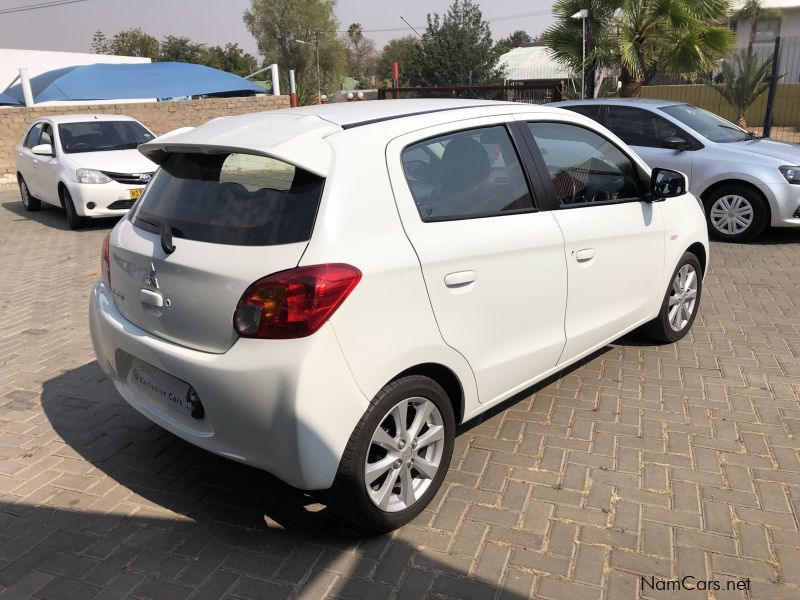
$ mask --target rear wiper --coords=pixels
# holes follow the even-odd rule
[[[147,218],[137,215],[137,219],[157,229],[160,234],[160,241],[162,249],[166,254],[171,254],[176,250],[172,240],[173,236],[173,228],[167,221],[154,218]]]

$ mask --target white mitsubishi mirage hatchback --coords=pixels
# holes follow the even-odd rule
[[[709,255],[704,214],[681,173],[649,168],[616,137],[591,119],[560,109],[509,103],[447,100],[394,100],[307,107],[216,119],[195,129],[164,136],[140,146],[140,152],[161,166],[134,208],[111,231],[102,249],[102,273],[90,296],[91,333],[99,364],[132,407],[177,436],[217,454],[263,469],[298,488],[330,491],[331,505],[356,524],[378,532],[395,528],[414,518],[438,491],[450,463],[456,426],[640,326],[660,341],[673,342],[687,334],[697,314]]]

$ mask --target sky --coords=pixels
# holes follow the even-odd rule
[[[7,11],[40,3],[46,0],[0,0],[0,47],[9,48],[89,52],[94,32],[100,28],[109,38],[120,30],[138,27],[160,39],[167,35],[187,36],[198,42],[219,46],[233,41],[252,54],[257,54],[256,43],[242,22],[242,12],[251,5],[249,0],[73,0],[67,4],[33,10]],[[343,30],[352,22],[360,22],[368,35],[381,47],[390,39],[414,33],[401,21],[401,15],[420,32],[425,28],[427,12],[445,13],[452,0],[338,0],[336,13]],[[489,20],[494,38],[498,39],[517,29],[522,29],[535,36],[553,23],[550,11],[553,0],[483,0],[480,4],[485,19]]]

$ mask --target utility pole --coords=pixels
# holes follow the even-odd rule
[[[320,30],[316,29],[314,32],[314,41],[316,53],[317,82],[318,84],[318,103],[322,105],[321,84],[320,62],[319,53],[319,38]]]

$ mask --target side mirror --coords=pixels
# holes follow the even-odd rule
[[[675,136],[670,136],[662,140],[662,144],[664,148],[676,150],[681,151],[685,150],[689,147],[689,143],[685,139]]]
[[[31,148],[32,153],[36,155],[47,156],[54,156],[53,148],[51,144],[45,143],[36,145]]]
[[[668,169],[658,168],[652,170],[650,186],[651,188],[651,198],[653,202],[663,201],[667,198],[680,196],[686,193],[688,189],[688,185],[686,177],[682,173]]]

